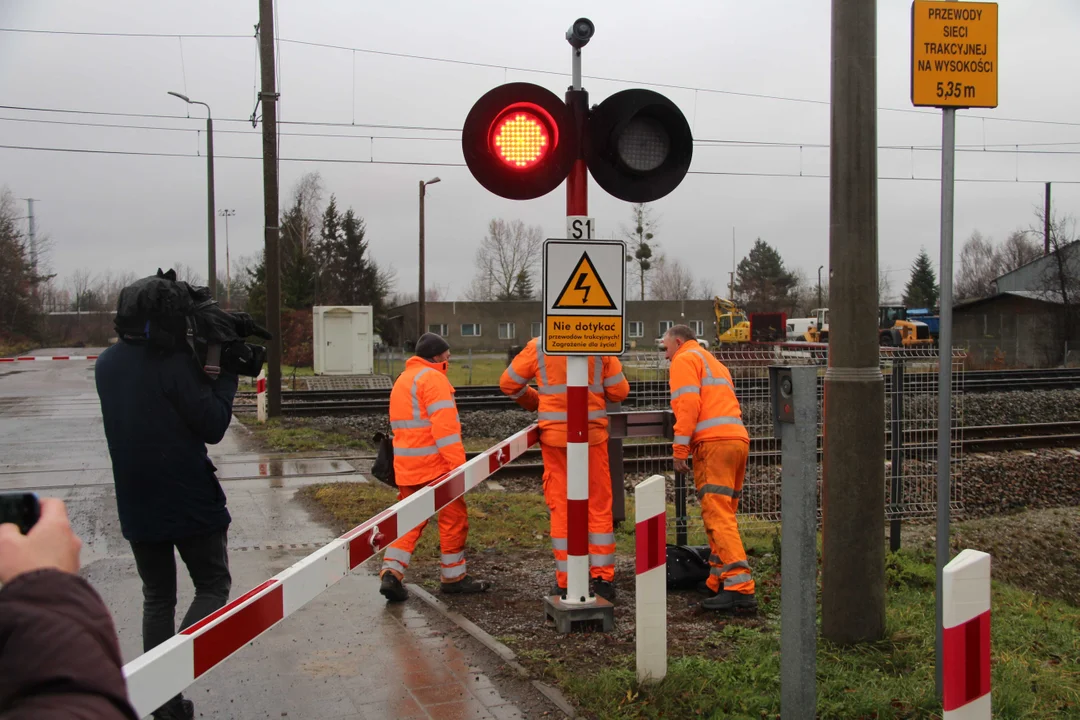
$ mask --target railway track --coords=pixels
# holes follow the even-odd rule
[[[390,392],[387,388],[373,390],[287,391],[283,393],[282,409],[284,414],[296,416],[341,415],[387,412]],[[1080,389],[1080,370],[1075,369],[1045,370],[971,371],[963,374],[963,392],[972,393],[1014,390]],[[503,395],[497,386],[463,386],[456,389],[457,405],[462,410],[503,410],[517,407],[513,401]],[[636,381],[631,383],[631,394],[623,407],[630,408],[663,405],[668,402],[666,381]],[[929,393],[936,392],[937,380],[935,372],[908,372],[905,377],[907,392]],[[763,397],[768,390],[768,378],[743,378],[735,377],[736,390],[742,395],[749,393]],[[254,393],[247,392],[236,395],[242,402],[235,406],[235,412],[254,413]],[[885,374],[885,391],[891,392],[891,375]]]
[[[1058,447],[1080,447],[1080,421],[1031,424],[980,426],[957,429],[963,453],[991,452]],[[646,442],[642,443],[623,443],[624,467],[627,472],[664,469],[671,458],[671,442]],[[904,432],[904,449],[908,456],[926,460],[936,456],[936,431],[932,429],[915,429]],[[781,456],[780,440],[773,438],[753,438],[750,449],[750,463],[762,465],[779,465]],[[543,468],[540,449],[529,450],[503,470],[507,474],[540,472]],[[891,450],[891,438],[886,434],[886,458]],[[479,453],[471,452],[466,457],[474,457]]]

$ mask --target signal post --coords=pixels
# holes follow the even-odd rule
[[[588,504],[589,356],[621,355],[624,347],[625,244],[593,240],[596,224],[588,215],[588,174],[611,195],[628,202],[650,202],[669,194],[684,178],[692,159],[692,135],[684,115],[668,98],[646,89],[620,91],[591,109],[581,79],[581,51],[595,33],[592,21],[579,17],[565,34],[572,48],[572,83],[563,101],[547,89],[530,83],[510,83],[492,89],[476,102],[466,118],[462,133],[462,151],[472,175],[488,190],[507,199],[525,200],[544,196],[566,180],[567,239],[548,240],[544,247],[544,354],[567,356],[567,596],[545,597],[546,612],[561,632],[569,632],[575,621],[601,621],[605,631],[613,628],[613,605],[589,593]]]

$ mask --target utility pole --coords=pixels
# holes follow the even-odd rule
[[[817,297],[817,307],[819,308],[823,307],[822,289],[821,278],[821,273],[824,267],[822,264],[818,269]]]
[[[259,0],[259,36],[261,75],[261,90],[259,98],[262,104],[263,130],[264,234],[267,295],[266,299],[267,329],[273,336],[268,342],[268,417],[278,417],[281,413],[281,369],[282,349],[280,311],[279,203],[278,168],[276,137],[276,103],[277,99],[274,56],[273,0]]]
[[[417,319],[417,341],[426,331],[425,282],[425,206],[426,186],[437,183],[441,181],[439,176],[427,181],[419,181],[419,257]]]
[[[228,218],[235,215],[235,210],[231,209],[223,209],[218,214],[225,217],[226,233],[226,308],[231,308],[231,281],[230,264],[229,241]]]
[[[877,326],[877,249],[876,0],[832,0],[832,70],[830,208],[830,312],[829,365],[825,378],[823,479],[822,504],[823,518],[822,635],[831,641],[844,644],[881,640],[885,625],[884,562],[884,382],[880,371]]]
[[[1048,181],[1047,188],[1047,197],[1042,205],[1042,255],[1050,255],[1050,185]]]
[[[211,296],[217,297],[216,258],[216,233],[214,173],[213,129],[211,108],[207,103],[193,100],[184,94],[172,91],[166,93],[184,101],[189,105],[195,104],[204,106],[208,113],[206,126],[207,138],[207,190],[208,194],[207,209],[208,235],[208,277],[207,286],[210,290]]]
[[[36,226],[34,210],[34,202],[37,200],[33,198],[25,198],[28,205],[28,241],[30,250],[32,283],[32,296],[35,301],[35,307],[37,307],[36,301],[38,297],[38,250],[36,236]]]

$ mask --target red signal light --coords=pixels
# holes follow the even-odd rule
[[[539,197],[552,191],[565,180],[574,161],[579,155],[579,136],[573,127],[572,115],[563,100],[543,87],[527,83],[511,83],[493,89],[481,97],[474,105],[466,118],[462,132],[463,155],[472,174],[486,189],[504,198],[521,200]]]
[[[509,166],[518,169],[527,169],[542,161],[553,144],[552,139],[551,125],[544,122],[537,113],[524,107],[516,108],[511,107],[495,121],[491,137],[490,144],[493,154]]]

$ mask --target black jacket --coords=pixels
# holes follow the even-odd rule
[[[0,590],[0,720],[56,720],[76,718],[87,720],[136,720],[137,716],[128,702],[125,682],[121,670],[121,656],[112,620],[104,604],[87,582],[77,576],[55,570],[39,570],[18,576]]]
[[[231,521],[224,494],[206,451],[206,443],[219,443],[230,423],[238,377],[224,371],[213,383],[202,373],[193,356],[185,352],[166,353],[151,347],[120,342],[104,351],[96,362],[95,377],[111,459],[120,521],[124,537],[133,542],[173,541],[226,527]]]

